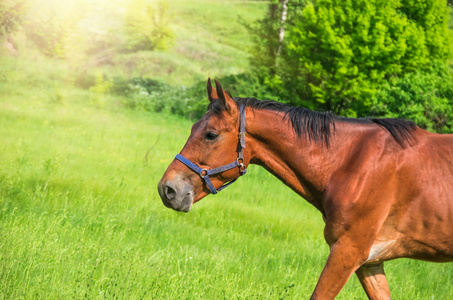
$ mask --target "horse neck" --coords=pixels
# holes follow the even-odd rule
[[[250,162],[254,164],[260,165],[271,173],[320,210],[322,209],[319,199],[327,184],[330,174],[332,174],[333,158],[330,150],[320,143],[310,142],[304,137],[298,137],[294,131],[289,120],[283,120],[284,113],[267,110],[260,110],[256,109],[248,112],[247,123],[247,146],[250,152]]]

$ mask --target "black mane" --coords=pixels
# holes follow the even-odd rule
[[[293,106],[274,101],[264,101],[253,98],[238,98],[234,98],[238,106],[242,105],[253,108],[260,109],[264,109],[281,112],[285,113],[283,120],[289,119],[295,132],[299,137],[303,136],[310,141],[319,142],[329,148],[329,143],[331,135],[335,130],[335,124],[337,121],[350,123],[369,124],[375,124],[387,130],[403,148],[407,142],[410,146],[414,138],[414,133],[416,126],[413,122],[401,119],[397,119],[387,118],[383,119],[369,118],[349,118],[339,117],[330,112],[321,112],[313,111],[309,109],[301,107]]]

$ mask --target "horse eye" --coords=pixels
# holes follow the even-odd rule
[[[211,141],[216,139],[219,136],[216,133],[212,132],[207,132],[205,136],[205,137],[207,140],[211,140]]]

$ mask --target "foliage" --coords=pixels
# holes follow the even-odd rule
[[[203,88],[200,88],[200,84],[187,88],[184,86],[176,87],[164,84],[154,80],[141,78],[134,78],[129,86],[129,93],[128,97],[124,99],[125,106],[132,109],[143,110],[153,112],[166,112],[192,119],[201,117],[206,112],[207,104],[205,88],[205,83]]]
[[[56,0],[50,1],[40,1],[34,4],[40,6],[28,14],[26,21],[25,32],[28,38],[33,41],[41,52],[48,56],[62,59],[67,57],[70,45],[75,42],[74,33],[78,23],[83,17],[81,8],[75,9],[77,3],[68,3],[64,6]]]
[[[275,96],[270,88],[266,85],[261,84],[259,76],[253,73],[240,73],[242,74],[230,75],[224,76],[217,78],[222,84],[225,90],[229,92],[233,97],[252,97],[257,98],[263,100],[275,100]],[[199,88],[202,88],[201,83]]]
[[[408,73],[401,77],[393,77],[379,90],[375,98],[372,109],[372,113],[378,116],[406,118],[415,121],[419,126],[430,131],[445,133],[449,133],[453,132],[453,77],[447,70],[443,70],[443,74],[434,73],[418,72]]]
[[[0,41],[4,38],[9,34],[17,30],[22,21],[27,8],[27,0],[18,1],[6,0],[0,0]]]
[[[140,50],[167,49],[171,43],[173,38],[173,33],[170,27],[170,18],[168,10],[168,0],[160,0],[156,3],[150,3],[146,0],[135,0],[130,2],[126,12],[124,20],[125,24],[124,30],[127,37],[127,43],[126,47],[130,50],[136,51]]]
[[[206,80],[200,81],[189,87],[181,86],[177,87],[165,84],[155,80],[143,78],[136,78],[130,81],[127,96],[124,101],[124,105],[130,109],[154,112],[167,112],[192,119],[199,119],[205,114],[208,104],[206,93]],[[247,73],[225,76],[217,78],[228,92],[234,97],[258,97],[261,99],[273,99],[272,95],[267,87],[259,82],[259,78]]]
[[[261,73],[262,81],[270,87],[282,98],[289,99],[290,103],[320,110],[331,110],[338,114],[349,116],[363,116],[369,114],[374,98],[389,79],[413,72],[432,72],[431,67],[433,61],[444,65],[450,54],[450,41],[448,29],[448,9],[444,0],[407,1],[359,0],[341,1],[331,0],[307,1],[304,6],[289,6],[288,21],[282,55],[268,60],[253,58],[256,62],[256,70]],[[269,47],[275,50],[275,41],[271,43],[269,39],[263,38],[264,44],[257,44],[258,48]],[[261,29],[269,25],[266,19],[257,30],[258,38],[262,37]],[[269,71],[262,68],[263,64]]]
[[[95,83],[94,85],[90,87],[90,92],[91,91],[96,95],[95,98],[95,104],[98,106],[102,106],[106,96],[110,91],[113,85],[113,81],[106,78],[106,77],[102,72],[98,72],[96,75],[95,79]]]
[[[277,70],[277,55],[279,44],[279,32],[281,25],[281,1],[274,0],[269,3],[266,15],[263,19],[257,22],[259,26],[252,25],[245,23],[245,25],[251,34],[251,38],[253,39],[254,45],[250,50],[252,57],[251,64],[256,68],[264,67],[263,69],[257,70],[259,74],[263,74],[271,76],[276,74]],[[308,0],[294,0],[292,1],[288,1],[288,7],[287,24],[293,24],[298,17],[297,13]]]

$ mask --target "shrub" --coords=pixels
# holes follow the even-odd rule
[[[23,17],[27,8],[27,3],[25,0],[21,1],[2,0],[0,3],[0,41],[4,38],[9,34],[17,30],[23,19]]]
[[[124,99],[124,104],[127,108],[134,109],[140,109],[148,111],[163,112],[163,111],[182,116],[192,119],[201,117],[206,111],[207,106],[205,82],[202,88],[201,84],[197,84],[190,88],[183,86],[178,87],[167,85],[151,79],[141,78],[134,78],[128,87],[130,91],[129,96]]]
[[[124,28],[127,39],[127,43],[126,48],[133,51],[144,50],[164,49],[168,48],[172,40],[173,36],[169,23],[168,2],[163,0],[158,1],[157,4],[151,4],[144,0],[135,0],[130,2],[125,15],[124,24],[125,22]]]
[[[226,91],[230,92],[233,97],[252,97],[257,98],[263,100],[270,100],[268,99],[276,100],[276,95],[272,93],[272,90],[266,85],[261,83],[259,76],[257,74],[249,73],[243,73],[239,74],[229,75],[217,78],[222,84],[225,88]],[[205,90],[206,82],[204,81],[198,84],[198,88],[203,91]]]
[[[278,17],[271,21],[278,24],[269,24],[271,18],[264,20],[256,30],[258,44],[255,54],[268,55],[267,59],[255,56],[251,59],[256,72],[260,74],[261,81],[281,98],[287,99],[290,103],[320,110],[330,110],[338,114],[350,116],[363,116],[369,114],[374,99],[382,87],[394,83],[395,78],[402,78],[410,73],[430,73],[432,64],[445,64],[450,54],[450,44],[448,28],[449,11],[445,0],[424,0],[420,1],[402,0],[320,0],[307,2],[302,6],[300,1],[295,1],[297,5],[288,5],[288,18],[285,35],[280,56],[276,55],[276,41],[263,35],[262,27],[272,28],[274,37],[280,21]]]
[[[374,99],[372,109],[372,113],[378,116],[391,117],[398,117],[413,120],[421,127],[431,131],[446,133],[453,133],[453,76],[448,74],[448,70],[442,69],[438,71],[440,74],[433,72],[429,73],[419,72],[409,73],[401,77],[395,77],[390,79],[377,93]]]
[[[70,43],[73,42],[74,34],[77,24],[82,17],[80,11],[71,10],[70,7],[61,8],[61,4],[54,0],[52,1],[39,1],[34,5],[36,6],[29,15],[25,23],[25,31],[26,35],[38,48],[42,53],[50,57],[62,58],[66,58]]]
[[[95,97],[94,102],[95,105],[102,107],[103,105],[104,100],[107,94],[110,92],[113,85],[113,81],[107,78],[106,77],[102,72],[97,72],[96,76],[95,77],[95,83],[94,85],[90,87],[90,91],[94,93]]]
[[[163,111],[193,119],[200,119],[205,113],[208,106],[208,102],[206,92],[206,81],[201,81],[188,88],[184,86],[173,86],[164,84],[152,79],[140,78],[134,78],[129,85],[129,95],[124,99],[124,104],[127,108],[134,109],[140,109],[148,111],[162,112]],[[268,88],[264,85],[260,84],[258,77],[243,73],[245,74],[231,75],[218,78],[226,89],[234,97],[240,96],[243,97],[254,97],[262,99],[269,99],[273,98]],[[117,90],[114,86],[111,90]]]

